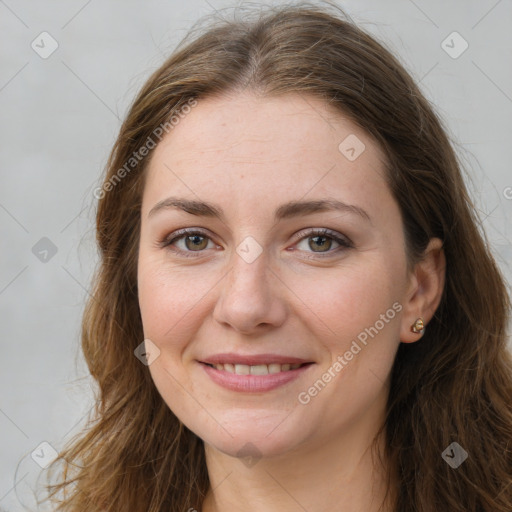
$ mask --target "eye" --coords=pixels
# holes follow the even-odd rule
[[[354,247],[349,239],[335,232],[325,228],[317,229],[303,230],[296,235],[300,242],[296,246],[302,251],[315,253],[321,257],[325,254],[329,256],[341,250]],[[195,257],[192,253],[197,253],[204,252],[205,249],[218,247],[206,232],[196,229],[182,229],[167,237],[159,243],[159,247],[166,247],[173,252],[177,253],[186,257]],[[339,246],[331,250],[333,242]],[[305,244],[305,248],[300,249],[300,244]]]
[[[325,228],[315,229],[306,232],[302,231],[296,235],[301,239],[297,245],[300,250],[316,253],[321,255],[321,257],[325,254],[329,256],[340,251],[341,250],[353,247],[353,244],[344,236]],[[333,247],[333,242],[339,246],[334,248],[334,250],[329,250]],[[303,244],[303,249],[299,248],[301,244]]]
[[[169,237],[163,240],[159,245],[162,247],[166,247],[170,250],[186,257],[195,257],[189,253],[197,252],[201,252],[205,249],[213,247],[208,247],[208,241],[214,246],[216,246],[205,232],[195,229],[183,229],[174,233]],[[181,246],[177,245],[179,242]]]

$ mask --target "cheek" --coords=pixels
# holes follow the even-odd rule
[[[139,265],[138,288],[139,304],[145,335],[149,337],[153,336],[160,343],[166,343],[167,339],[177,338],[172,332],[178,332],[182,333],[195,323],[201,312],[201,305],[207,297],[208,291],[214,287],[217,280],[213,278],[212,273],[202,272],[196,267],[192,269],[179,269],[170,267],[160,260],[156,261],[149,259],[145,260],[141,259]]]
[[[188,272],[170,267],[160,258],[158,259],[141,255],[139,261],[138,288],[139,302],[145,338],[152,340],[160,350],[159,356],[148,367],[155,386],[171,410],[190,427],[187,420],[192,416],[200,414],[200,410],[195,408],[196,404],[190,401],[190,393],[194,394],[194,383],[190,378],[188,372],[190,368],[182,365],[182,357],[189,343],[194,337],[201,324],[201,318],[206,291],[205,287],[212,286],[197,277],[197,271],[193,280],[190,277],[193,272],[188,268]]]
[[[320,414],[326,402],[332,405],[332,425],[340,426],[350,415],[360,414],[382,391],[394,361],[399,342],[401,304],[399,292],[400,283],[390,267],[377,262],[373,265],[359,265],[347,268],[325,280],[316,280],[316,287],[306,280],[302,281],[302,296],[307,296],[308,312],[301,313],[303,319],[307,318],[306,329],[314,333],[317,341],[330,357],[324,360],[317,373],[299,397],[302,404],[306,399],[315,404],[312,409]],[[321,379],[326,385],[318,384]],[[343,409],[344,414],[338,414]]]
[[[306,303],[309,308],[299,313],[307,324],[306,329],[312,332],[328,357],[324,361],[311,385],[319,378],[329,383],[316,406],[320,408],[320,402],[329,401],[349,411],[353,411],[372,401],[381,390],[389,375],[399,343],[401,303],[400,284],[392,264],[384,263],[389,259],[374,256],[366,258],[365,262],[347,266],[324,279],[315,280],[314,287],[308,278],[299,281],[302,291],[297,293],[300,297],[307,297]]]
[[[354,337],[366,327],[373,325],[379,319],[381,314],[385,314],[400,297],[400,285],[393,270],[377,261],[373,262],[368,261],[363,264],[352,265],[318,274],[313,280],[310,276],[295,276],[295,283],[291,287],[304,305],[304,310],[300,315],[309,318],[320,330],[328,332],[329,336],[341,341]]]

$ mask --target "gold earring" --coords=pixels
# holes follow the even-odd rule
[[[420,316],[411,327],[411,331],[415,333],[420,333],[422,334],[424,330],[424,322],[422,318]]]

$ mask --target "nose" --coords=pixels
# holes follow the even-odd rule
[[[275,270],[270,267],[268,255],[264,251],[252,262],[247,261],[234,250],[228,273],[220,284],[219,296],[215,306],[213,316],[215,320],[243,334],[254,334],[266,329],[276,328],[284,323],[287,312],[285,297],[286,293],[286,286],[278,277]]]

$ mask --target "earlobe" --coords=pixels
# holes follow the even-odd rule
[[[432,319],[440,303],[444,288],[446,263],[442,241],[438,238],[432,238],[429,243],[421,260],[416,265],[412,274],[411,290],[404,305],[404,312],[402,316],[402,322],[400,336],[400,341],[407,343],[412,343],[420,340],[428,326],[428,322]]]

